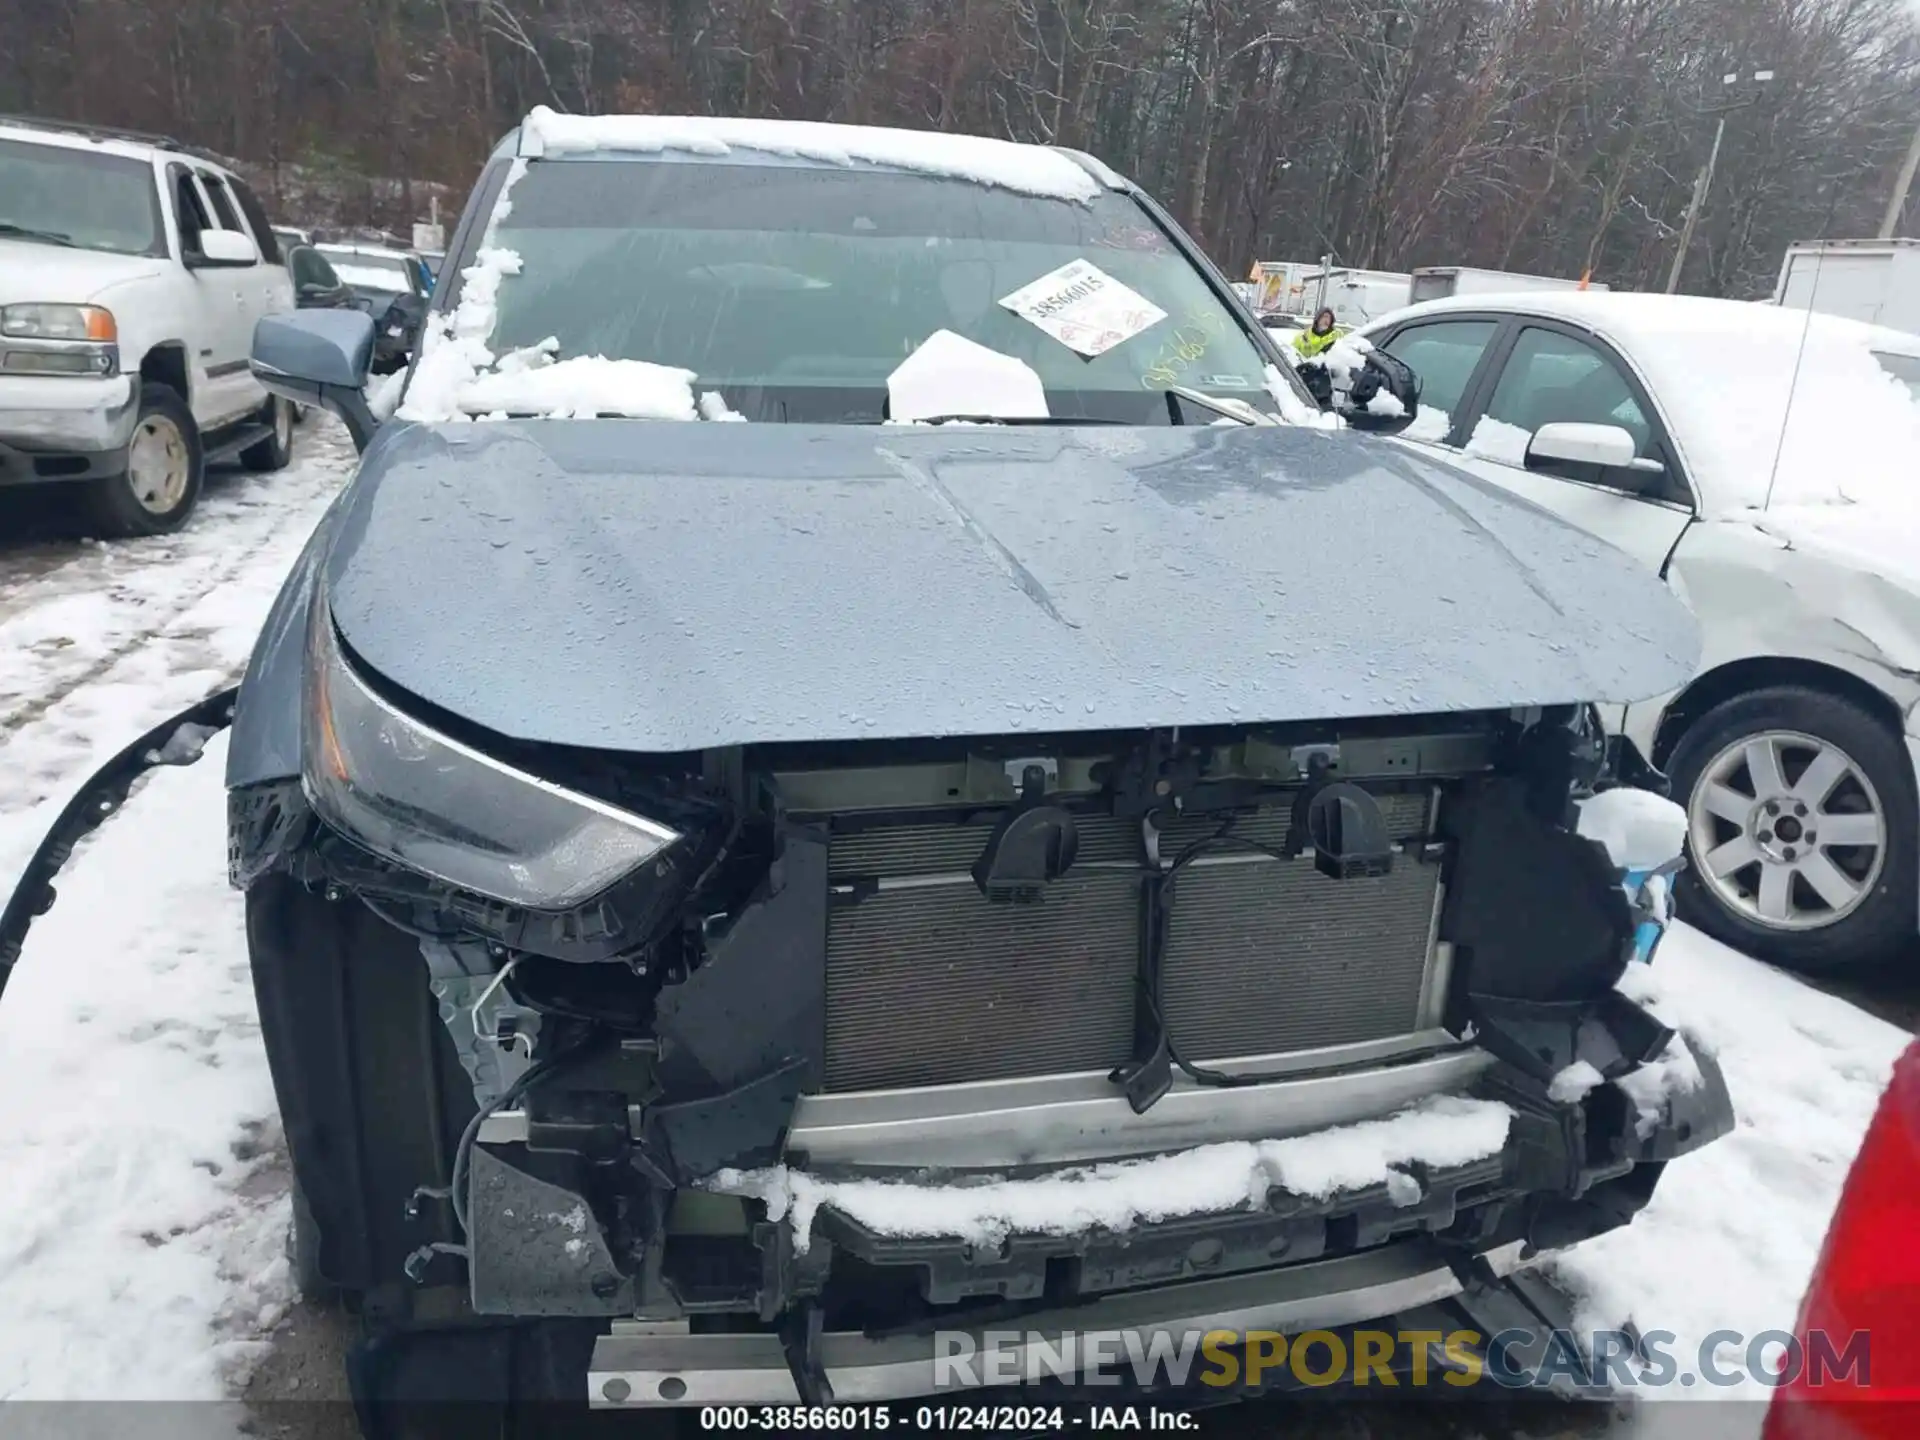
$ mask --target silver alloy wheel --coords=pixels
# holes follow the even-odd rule
[[[1778,730],[1747,736],[1722,748],[1701,772],[1687,803],[1692,863],[1718,899],[1737,915],[1772,930],[1807,931],[1834,925],[1858,908],[1874,890],[1882,869],[1888,837],[1885,807],[1864,770],[1835,744],[1801,732]]]
[[[155,413],[142,417],[136,429],[128,457],[127,483],[136,501],[150,514],[167,514],[179,505],[188,488],[191,466],[191,455],[185,439],[176,423],[165,414]]]
[[[291,445],[294,417],[292,404],[284,399],[276,397],[273,402],[273,431],[275,443],[284,455]]]

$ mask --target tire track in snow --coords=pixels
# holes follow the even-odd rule
[[[0,1092],[12,1120],[0,1142],[9,1204],[0,1207],[0,1398],[218,1400],[243,1382],[291,1297],[282,1245],[288,1218],[284,1153],[251,990],[239,896],[227,888],[221,737],[199,765],[150,774],[114,819],[84,840],[60,878],[61,902],[34,925],[0,1011],[0,1051],[10,1059]],[[245,664],[267,610],[313,526],[352,468],[352,450],[332,423],[307,427],[296,464],[277,476],[243,478],[183,536],[83,551],[65,563],[0,580],[0,706],[23,684],[27,700],[0,712],[0,896],[76,784],[127,740],[227,681]],[[68,643],[17,648],[32,635]],[[189,1429],[206,1434],[209,1406]]]
[[[229,682],[244,665],[269,606],[310,532],[351,469],[354,455],[338,425],[308,423],[296,463],[277,476],[255,478],[224,507],[198,517],[194,528],[165,542],[106,547],[13,590],[14,612],[0,620],[0,798],[0,820],[63,802],[73,786],[129,738]],[[26,857],[10,826],[0,829],[0,873]]]
[[[9,584],[0,583],[0,735],[31,723],[175,624],[185,614],[277,552],[291,529],[303,540],[350,468],[352,453],[337,425],[310,424],[301,431],[294,464],[274,475],[232,474],[223,477],[186,530],[175,535],[109,544],[82,544],[74,555],[51,568],[27,565],[27,574]]]

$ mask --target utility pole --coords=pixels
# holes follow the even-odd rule
[[[1728,112],[1756,104],[1760,94],[1757,88],[1749,94],[1723,100],[1713,105],[1701,108],[1700,113],[1718,115],[1714,137],[1706,165],[1697,177],[1683,224],[1678,246],[1665,288],[1667,295],[1676,293],[1698,220],[1711,185],[1726,128]],[[1723,91],[1730,96],[1742,77],[1730,72],[1722,78]],[[1773,70],[1755,70],[1751,80],[1756,87],[1773,79]]]
[[[1676,293],[1704,199],[1712,180],[1727,121],[1723,114],[1718,120],[1708,160],[1702,171],[1697,175],[1684,221],[1677,249],[1665,287],[1667,295]]]
[[[1883,219],[1878,238],[1884,240],[1894,238],[1904,211],[1907,199],[1916,175],[1916,171],[1920,171],[1920,127],[1916,127],[1915,133],[1906,155]]]

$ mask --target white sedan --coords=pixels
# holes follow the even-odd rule
[[[1684,691],[1617,711],[1609,721],[1670,778],[1689,815],[1691,864],[1681,887],[1683,913],[1721,940],[1810,972],[1877,957],[1915,936],[1920,857],[1920,339],[1842,319],[1742,302],[1635,294],[1553,292],[1434,301],[1387,315],[1360,333],[1413,367],[1423,383],[1418,421],[1398,442],[1436,447],[1493,483],[1543,505],[1657,568],[1699,614],[1704,638],[1702,669]]]

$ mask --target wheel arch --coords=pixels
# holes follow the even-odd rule
[[[154,343],[141,358],[138,372],[142,381],[162,384],[174,390],[183,400],[191,404],[191,369],[185,344],[176,340],[166,340]]]
[[[1667,705],[1655,729],[1652,762],[1664,769],[1683,735],[1700,718],[1719,705],[1738,696],[1774,686],[1795,685],[1823,692],[1853,703],[1885,725],[1895,737],[1903,734],[1904,717],[1900,706],[1888,694],[1857,673],[1823,661],[1787,656],[1749,656],[1729,661],[1700,674]]]

